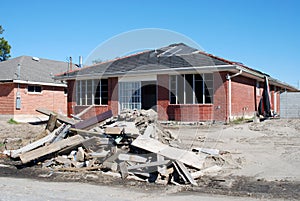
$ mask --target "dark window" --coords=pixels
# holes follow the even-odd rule
[[[185,88],[186,102],[184,103],[189,104],[193,104],[193,96],[194,98],[193,94],[194,88],[193,80],[194,75],[192,74],[186,74],[185,77]]]
[[[178,75],[177,78],[177,91],[178,103],[176,104],[184,104],[184,79],[183,75],[181,76],[182,75]]]
[[[203,102],[203,79],[201,75],[200,74],[196,74],[195,77],[195,94],[196,98],[195,103],[198,104],[202,104]]]
[[[102,80],[80,80],[76,81],[76,99],[77,105],[107,105],[108,103],[108,82],[107,78]]]
[[[28,88],[28,92],[35,93],[41,93],[42,91],[42,87],[38,85],[29,85]]]
[[[176,97],[176,75],[172,75],[171,77],[170,75],[170,103],[173,104],[177,104]]]
[[[170,104],[209,104],[213,103],[213,74],[183,74],[185,75],[170,76]]]
[[[108,80],[106,79],[102,79],[101,82],[101,100],[102,98],[101,103],[103,105],[107,105],[108,103]]]

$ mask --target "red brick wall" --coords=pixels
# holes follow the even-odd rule
[[[219,121],[226,121],[228,116],[228,86],[228,82],[226,79],[227,72],[215,72],[214,75],[214,94],[213,115],[213,119]]]
[[[169,104],[169,75],[157,75],[157,86],[158,84],[157,91],[157,105],[158,119],[161,120],[168,120],[170,114],[171,116],[173,111],[168,108]]]
[[[76,100],[76,85],[75,80],[68,80],[67,85],[68,83],[68,89],[67,87],[68,92],[67,103],[67,113],[70,118],[71,116],[71,114],[78,114],[75,112]]]
[[[104,112],[108,111],[108,106],[106,105],[95,105],[92,107],[81,116],[79,117],[84,120],[95,116],[98,114],[100,114]],[[85,109],[89,107],[90,106],[77,106],[73,107],[75,108],[75,114],[79,114],[81,112]]]
[[[35,111],[38,108],[43,108],[47,109],[63,114],[67,114],[67,97],[64,93],[64,88],[62,87],[42,86],[42,93],[40,94],[35,94],[27,92],[27,85],[23,84],[21,85],[20,86],[21,104],[21,108],[22,109],[18,110],[15,109],[16,105],[15,101],[13,101],[14,106],[14,114],[19,115],[39,115],[41,114]],[[15,87],[14,92],[15,94],[17,91],[17,87]]]
[[[6,84],[0,84],[0,115],[13,115],[14,111],[15,94],[14,91],[14,84],[12,83],[8,83]]]
[[[255,106],[256,104],[256,93],[255,95],[256,89],[255,91],[256,85],[256,81],[252,79],[239,75],[239,76],[232,78],[231,84],[232,84],[231,88],[232,94],[232,116],[235,117],[249,116],[253,116],[256,110]]]
[[[201,121],[208,121],[213,120],[213,105],[211,104],[184,104],[180,105],[169,105],[167,110],[169,116],[169,120],[182,121],[188,122]]]
[[[108,109],[111,110],[112,110],[113,116],[118,115],[118,106],[119,108],[118,101],[118,78],[116,77],[112,77],[114,78],[108,78]]]

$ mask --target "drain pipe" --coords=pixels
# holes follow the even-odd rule
[[[232,78],[237,76],[241,74],[243,74],[241,73],[243,72],[241,68],[240,71],[237,73],[233,75],[232,75],[227,74],[226,77],[227,81],[228,79],[228,114],[227,121],[230,122],[232,118],[232,101],[231,86],[231,80]]]

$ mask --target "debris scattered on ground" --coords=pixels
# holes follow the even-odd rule
[[[162,125],[157,121],[157,113],[153,110],[124,110],[117,117],[113,117],[112,112],[108,111],[86,120],[78,121],[52,112],[44,109],[38,111],[50,116],[44,131],[47,135],[18,149],[12,150],[6,150],[5,153],[14,160],[20,161],[23,166],[30,165],[39,165],[43,168],[60,171],[101,171],[111,175],[119,174],[122,179],[133,179],[159,183],[160,184],[188,184],[197,185],[197,180],[202,176],[213,173],[220,172],[224,163],[223,154],[229,152],[223,152],[216,149],[200,148],[195,148],[192,150],[188,150],[180,148],[178,141],[171,131],[164,129]],[[211,162],[212,157],[216,163]]]

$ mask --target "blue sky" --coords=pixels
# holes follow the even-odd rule
[[[214,0],[191,0],[187,1],[165,0],[144,1],[140,0],[83,1],[53,0],[49,1],[31,0],[23,1],[11,0],[1,2],[1,12],[0,23],[5,30],[4,37],[8,40],[12,47],[11,53],[12,57],[26,55],[65,61],[68,56],[74,57],[74,62],[78,62],[78,56],[82,55],[85,59],[98,45],[119,34],[137,29],[155,28],[173,31],[181,34],[191,39],[201,46],[205,51],[230,60],[241,62],[248,66],[269,74],[273,77],[297,87],[300,77],[300,0]]]

